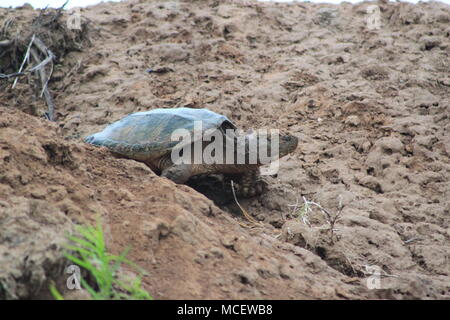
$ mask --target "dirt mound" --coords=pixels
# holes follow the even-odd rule
[[[55,98],[57,123],[37,117],[45,105],[31,111],[27,106],[42,102],[31,94],[16,96],[19,89],[4,85],[0,100],[0,259],[5,268],[0,271],[0,298],[45,297],[48,281],[63,276],[60,245],[65,232],[100,215],[106,226],[109,247],[115,254],[131,245],[130,258],[150,273],[144,279],[144,285],[155,298],[279,299],[324,298],[338,299],[349,298],[429,299],[450,298],[449,275],[450,142],[448,54],[450,6],[438,3],[373,3],[326,5],[303,3],[289,4],[219,1],[153,2],[133,1],[98,5],[80,10],[94,32],[90,46],[66,52],[55,68],[49,88]],[[240,200],[244,208],[258,220],[264,222],[264,227],[250,229],[239,226],[243,218],[235,204],[215,199],[220,208],[202,194],[185,185],[177,185],[156,175],[142,163],[113,157],[107,150],[86,145],[80,139],[129,113],[160,107],[205,107],[230,117],[240,128],[277,128],[296,134],[301,141],[298,150],[282,160],[278,176],[266,177],[268,192],[260,197]],[[305,215],[302,205],[305,199],[316,202],[335,215],[341,201],[344,207],[331,235],[326,215],[319,210]],[[366,30],[367,6],[375,4],[381,9],[381,29]],[[367,265],[381,268],[381,289],[367,289]],[[35,11],[0,9],[0,26],[9,15],[40,15]]]
[[[2,121],[1,136],[1,181],[2,195],[0,228],[2,236],[1,256],[3,269],[0,278],[4,285],[3,298],[37,298],[47,288],[42,284],[61,275],[54,270],[61,265],[61,254],[59,246],[66,231],[70,230],[71,224],[91,222],[99,214],[108,228],[109,243],[113,252],[119,253],[131,244],[132,251],[129,257],[150,273],[144,280],[151,292],[158,298],[307,298],[357,297],[360,289],[346,284],[344,277],[311,252],[276,240],[277,231],[270,226],[251,232],[240,227],[235,220],[215,206],[211,201],[184,185],[178,185],[157,176],[143,164],[130,160],[113,158],[107,150],[99,149],[76,142],[65,142],[57,133],[57,126],[19,112],[1,108]],[[338,291],[332,287],[339,278],[341,282]],[[315,279],[315,274],[323,274],[322,279]],[[327,279],[326,274],[334,276]]]

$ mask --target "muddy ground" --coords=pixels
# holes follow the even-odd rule
[[[449,253],[450,163],[450,59],[450,6],[437,2],[416,4],[375,2],[336,5],[303,3],[284,4],[243,1],[128,1],[120,3],[107,3],[81,9],[82,32],[47,27],[51,36],[43,37],[58,57],[49,86],[56,108],[56,123],[42,117],[48,108],[35,82],[23,76],[12,90],[13,79],[0,81],[0,298],[49,298],[48,281],[65,279],[61,243],[77,223],[93,222],[99,214],[105,226],[109,249],[117,254],[130,245],[129,258],[145,269],[144,287],[157,299],[450,299]],[[156,108],[179,107],[206,108],[226,115],[241,128],[277,128],[299,136],[298,150],[282,159],[278,176],[265,177],[269,190],[259,197],[239,200],[243,207],[263,225],[251,228],[233,201],[220,201],[221,192],[214,194],[216,203],[193,189],[159,177],[141,162],[113,157],[108,150],[84,144],[81,139],[130,113]],[[1,40],[27,34],[29,24],[40,13],[27,6],[17,9],[0,9]],[[12,73],[26,51],[23,46],[0,55],[0,73]],[[339,212],[339,200],[343,207],[331,233],[329,219],[319,209],[301,217],[303,198],[319,203],[333,216]],[[367,6],[377,4],[381,11],[381,29],[367,30]],[[381,275],[378,289],[368,289],[368,266],[379,266]],[[66,11],[58,19],[63,22],[69,17]]]

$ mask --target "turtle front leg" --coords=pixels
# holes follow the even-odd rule
[[[234,188],[237,196],[246,198],[253,197],[259,195],[263,193],[267,190],[267,183],[263,180],[259,174],[259,170],[250,170],[239,176],[231,176],[227,178],[233,181]]]
[[[176,183],[181,184],[182,184],[188,181],[188,180],[192,175],[192,165],[188,164],[182,164],[176,165],[174,164],[162,170],[161,175],[163,177],[165,177],[171,180]]]

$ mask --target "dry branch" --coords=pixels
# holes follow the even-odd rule
[[[12,41],[10,40],[6,40],[8,39],[0,41],[0,47],[7,47],[11,45],[12,43]]]
[[[38,73],[41,83],[42,88],[41,97],[43,92],[43,94],[45,99],[48,106],[48,109],[47,116],[50,121],[54,121],[54,116],[55,106],[53,102],[53,100],[47,86],[50,76],[46,74],[44,69],[41,67],[34,70]],[[45,61],[50,61],[53,59],[52,55],[47,56],[45,60],[41,62],[38,54],[35,49],[31,49],[31,54],[33,58],[38,65],[36,66],[43,65]]]
[[[299,199],[297,198],[296,204],[288,206],[294,207],[292,214],[293,216],[297,212],[299,212],[298,216],[302,221],[302,222],[310,227],[311,225],[309,219],[308,214],[312,212],[312,208],[313,206],[319,209],[320,212],[324,215],[329,226],[328,228],[330,232],[330,238],[332,243],[334,243],[334,238],[336,237],[335,232],[336,231],[335,227],[336,223],[340,220],[342,212],[345,206],[342,201],[342,197],[340,194],[339,199],[338,209],[336,213],[333,213],[323,207],[318,203],[308,200],[303,196],[304,205],[300,210],[299,203]]]
[[[40,95],[40,97],[44,96],[48,107],[48,112],[45,114],[50,121],[55,121],[55,106],[51,95],[47,86],[53,71],[53,60],[55,59],[55,55],[45,45],[42,40],[41,40],[33,34],[29,43],[22,62],[18,71],[18,72],[10,74],[0,74],[0,79],[4,79],[15,78],[12,89],[14,89],[17,83],[19,77],[35,72],[39,76],[42,88]],[[29,63],[30,55],[32,56],[35,64],[32,68],[22,71],[26,63]],[[46,73],[44,67],[49,63],[51,63],[51,67],[49,75]],[[38,52],[39,51],[46,57],[42,61]],[[33,44],[38,50],[33,48]]]
[[[87,36],[87,21],[83,19],[81,25],[81,30],[74,30],[68,27],[66,21],[63,21],[64,9],[68,2],[67,0],[62,6],[56,9],[42,9],[38,15],[31,17],[25,21],[21,19],[17,20],[13,17],[9,17],[0,23],[0,57],[2,61],[2,66],[0,76],[0,80],[7,80],[7,86],[11,81],[12,89],[16,88],[17,82],[24,81],[21,77],[38,78],[37,82],[38,86],[37,90],[40,97],[46,100],[48,108],[46,115],[48,119],[54,121],[55,117],[55,107],[49,87],[49,82],[52,77],[56,56],[61,57],[74,50],[80,50],[84,43],[89,43],[89,39]],[[27,83],[31,86],[31,81]],[[48,50],[51,46],[52,50]]]
[[[31,47],[35,39],[35,36],[34,33],[27,48],[24,58],[17,74],[21,74],[22,72],[22,70],[26,62],[28,61]],[[16,77],[12,86],[12,89],[14,89],[17,83],[18,77]]]

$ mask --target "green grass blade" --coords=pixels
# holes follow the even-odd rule
[[[50,285],[50,291],[53,296],[56,300],[64,300],[64,297],[60,294],[55,285],[53,281],[52,282]]]

